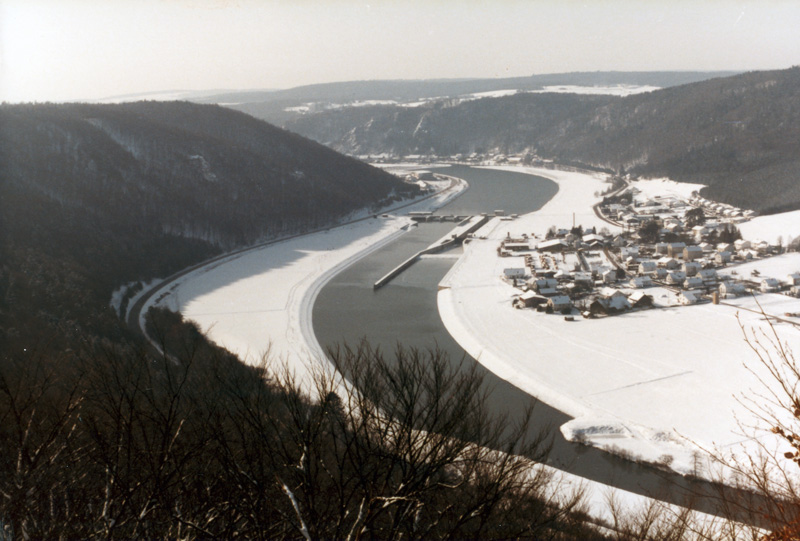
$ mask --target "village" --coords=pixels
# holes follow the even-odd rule
[[[623,232],[612,235],[607,228],[585,230],[579,225],[559,229],[554,226],[547,231],[516,236],[507,235],[497,248],[498,255],[509,260],[502,277],[520,291],[513,299],[513,305],[519,309],[531,308],[543,313],[563,315],[566,321],[574,321],[576,316],[587,318],[607,317],[637,310],[704,303],[719,303],[734,297],[763,293],[779,293],[800,298],[800,268],[775,276],[762,275],[756,268],[743,273],[736,270],[739,264],[763,260],[784,252],[786,247],[742,238],[736,225],[751,219],[753,212],[708,200],[695,194],[688,198],[673,195],[648,197],[629,185],[615,195],[606,197],[594,208],[599,217]],[[800,317],[800,314],[786,312],[785,316]]]

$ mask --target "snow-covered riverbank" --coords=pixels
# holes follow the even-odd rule
[[[524,167],[525,171],[550,178],[559,183],[559,194],[540,210],[513,221],[493,220],[478,233],[482,236],[466,245],[464,255],[442,281],[438,298],[440,314],[446,327],[466,351],[494,373],[576,418],[560,428],[568,439],[580,440],[621,455],[662,463],[682,473],[703,474],[700,448],[735,450],[744,439],[736,419],[747,423],[751,417],[737,398],[760,385],[748,368],[759,371],[754,353],[746,346],[741,326],[765,330],[766,325],[759,313],[740,309],[742,304],[708,305],[651,310],[596,320],[565,321],[563,317],[512,308],[512,296],[520,292],[500,278],[505,267],[524,266],[521,257],[498,258],[497,247],[505,235],[542,234],[549,226],[568,227],[574,224],[613,228],[596,217],[591,209],[603,187],[600,176]],[[800,351],[800,329],[790,323],[775,326],[779,338]],[[656,194],[660,186],[664,193],[693,186],[651,180],[645,187]],[[800,266],[800,257],[788,265]]]
[[[258,364],[266,354],[275,362],[286,363],[302,384],[310,383],[313,371],[328,367],[323,350],[315,338],[311,324],[314,299],[325,283],[348,265],[385,245],[404,233],[413,223],[407,212],[432,210],[441,206],[468,188],[467,184],[462,181],[449,187],[442,181],[438,195],[404,208],[397,214],[392,213],[253,249],[213,262],[163,286],[161,290],[152,295],[142,314],[152,305],[164,306],[181,313],[198,324],[210,339],[231,351],[248,363]]]
[[[401,234],[412,221],[401,215],[393,215],[365,221],[279,243],[233,256],[197,270],[166,286],[163,291],[153,296],[159,303],[181,311],[186,317],[197,322],[211,339],[236,353],[246,362],[259,362],[263,354],[269,352],[272,358],[287,362],[301,381],[309,381],[311,371],[326,365],[311,326],[311,310],[317,294],[327,281],[343,268]],[[541,174],[559,183],[559,192],[543,209],[516,221],[495,222],[495,234],[504,235],[507,227],[522,227],[526,231],[544,231],[551,225],[572,223],[574,211],[575,222],[584,226],[612,227],[598,219],[592,210],[597,193],[608,187],[601,176],[549,170],[518,169],[513,167],[509,170]],[[647,498],[556,471],[559,483],[555,491],[584,486],[590,514],[596,517],[609,517],[608,498],[612,494],[623,507],[648,504]],[[404,211],[432,209],[460,192],[454,190]],[[568,396],[563,405],[554,392],[548,395],[542,386],[542,398],[552,397],[554,406],[568,409],[581,403]],[[476,242],[469,249],[457,268],[468,267]],[[578,413],[592,415],[592,407],[582,406]],[[572,373],[572,382],[581,381],[582,373]],[[492,302],[493,296],[482,296],[482,302]],[[548,361],[555,367],[559,361],[557,356]],[[594,348],[588,347],[588,356],[596,355]],[[485,347],[479,342],[476,347]]]

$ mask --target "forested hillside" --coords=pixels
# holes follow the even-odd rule
[[[401,103],[415,102],[419,100],[449,99],[476,93],[513,90],[526,91],[539,91],[549,86],[568,85],[588,87],[626,85],[664,88],[734,74],[734,72],[573,72],[569,73],[542,74],[520,77],[480,79],[385,80],[340,82],[309,85],[282,90],[268,91],[244,91],[196,97],[194,101],[203,102],[224,103],[228,106],[276,124],[282,124],[300,115],[291,108],[307,105],[320,109],[345,105],[355,102],[390,101]]]
[[[525,422],[518,428],[488,413],[480,374],[454,365],[440,352],[398,351],[396,364],[365,345],[332,356],[343,373],[353,374],[355,387],[320,379],[316,396],[304,396],[292,376],[275,370],[275,365],[249,366],[212,344],[178,314],[155,309],[148,316],[148,330],[164,351],[156,353],[125,326],[109,306],[110,291],[124,282],[165,275],[227,249],[274,235],[300,231],[419,191],[392,176],[245,115],[218,107],[175,103],[140,103],[116,106],[40,105],[0,106],[0,442],[0,536],[9,539],[257,538],[268,539],[551,537],[565,539],[603,538],[583,523],[577,496],[553,497],[544,470],[531,474],[529,460],[545,460],[547,441],[527,437]]]
[[[286,127],[342,151],[354,154],[430,154],[443,155],[479,153],[528,154],[564,162],[574,162],[642,176],[668,176],[677,180],[709,184],[706,196],[767,213],[800,207],[800,67],[787,70],[749,73],[693,83],[626,97],[555,94],[522,94],[457,103],[442,101],[414,108],[389,105],[340,109],[304,115],[286,123]]]
[[[113,318],[108,303],[112,291],[124,282],[162,277],[217,253],[260,240],[330,223],[356,210],[406,196],[416,189],[392,176],[241,113],[215,106],[180,103],[143,102],[121,105],[5,105],[0,108],[0,290],[0,352],[34,347],[53,340],[68,347],[96,336],[121,338],[125,331]]]

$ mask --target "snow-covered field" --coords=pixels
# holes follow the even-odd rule
[[[660,87],[643,85],[630,85],[618,84],[620,85],[600,86],[586,86],[564,85],[547,86],[536,93],[562,93],[581,94],[604,95],[627,96],[642,93],[655,91],[660,89]]]
[[[658,90],[660,87],[641,85],[620,85],[595,86],[559,85],[545,86],[538,90],[505,89],[467,94],[456,96],[433,96],[414,101],[380,100],[360,100],[342,103],[309,102],[298,106],[286,107],[285,111],[305,114],[324,110],[383,105],[396,106],[408,108],[422,107],[438,101],[448,100],[455,104],[487,98],[498,98],[523,93],[562,93],[592,95],[612,95],[621,97]]]
[[[665,178],[659,178],[657,179],[647,179],[632,181],[630,185],[639,190],[642,196],[652,200],[657,196],[674,196],[686,199],[690,198],[693,192],[698,191],[705,187],[703,184],[681,183]]]
[[[774,245],[781,244],[784,246],[788,245],[792,240],[800,236],[800,210],[771,215],[761,216],[755,218],[738,226],[744,238],[751,240],[764,240]]]
[[[591,207],[601,186],[599,177],[541,169],[523,168],[528,172],[548,177],[559,183],[559,193],[539,211],[513,221],[493,220],[478,233],[489,238],[472,240],[465,248],[465,254],[440,284],[439,312],[447,328],[465,350],[498,375],[576,418],[560,428],[567,438],[584,440],[603,449],[668,464],[682,473],[698,473],[698,447],[731,449],[744,440],[736,420],[749,421],[748,413],[736,399],[759,385],[746,366],[758,370],[754,353],[746,346],[740,322],[747,328],[765,328],[760,314],[726,305],[704,305],[640,311],[616,317],[568,322],[559,316],[512,308],[511,299],[519,292],[500,278],[505,267],[522,266],[522,258],[498,258],[497,243],[508,234],[541,233],[551,225],[566,226],[574,223],[610,227],[592,214]],[[781,340],[800,351],[800,328],[789,324],[775,326]],[[641,186],[655,195],[658,183],[667,191],[678,188],[669,182],[657,181]],[[800,300],[789,300],[800,312]]]

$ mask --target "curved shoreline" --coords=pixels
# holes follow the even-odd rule
[[[741,347],[741,324],[748,328],[761,326],[758,311],[748,312],[733,303],[652,310],[603,319],[563,322],[563,318],[512,309],[510,300],[521,292],[499,278],[505,267],[523,266],[522,257],[499,258],[495,249],[506,235],[541,234],[551,226],[566,227],[570,224],[618,229],[596,217],[592,209],[599,198],[588,183],[592,176],[534,168],[514,168],[556,180],[560,186],[558,194],[542,208],[511,222],[491,221],[465,249],[463,255],[441,282],[437,299],[440,317],[451,336],[477,361],[503,379],[575,418],[559,427],[567,440],[585,442],[611,453],[666,466],[679,473],[713,479],[720,475],[706,459],[708,449],[720,454],[754,452],[753,445],[773,443],[768,435],[753,441],[742,437],[738,421],[752,422],[736,396],[759,384],[753,377],[750,350]],[[800,335],[794,328],[780,328],[781,339],[800,344]],[[769,375],[759,374],[764,382]]]
[[[320,365],[310,366],[302,360],[318,361],[322,350],[313,333],[311,314],[313,303],[322,287],[339,271],[402,234],[402,228],[410,222],[406,217],[363,221],[359,226],[346,226],[273,244],[268,247],[237,255],[237,266],[251,266],[237,276],[211,276],[223,266],[222,260],[183,276],[179,283],[172,282],[165,286],[169,295],[160,301],[175,309],[180,309],[187,318],[197,321],[202,329],[208,331],[210,338],[235,352],[245,361],[257,362],[268,348],[276,360],[288,362],[298,376],[298,381],[308,381],[307,374]],[[587,491],[587,502],[594,517],[608,517],[607,494],[612,493],[625,505],[643,505],[652,499],[552,469],[558,480],[558,491],[583,486]],[[236,337],[216,323],[219,313],[203,313],[203,308],[215,303],[236,310],[236,303],[245,301],[251,306],[250,314],[265,314],[258,324],[261,331]],[[218,295],[205,304],[181,303],[181,287],[191,281],[211,282],[203,295]],[[252,287],[234,290],[229,287],[241,286],[257,275],[258,281],[266,284],[265,288],[254,292]],[[574,203],[578,194],[569,194],[560,188],[554,199],[567,199]],[[265,341],[264,327],[276,331],[274,339]],[[273,302],[253,307],[254,297],[260,301],[268,296]],[[338,239],[340,244],[333,251],[329,247],[333,239]],[[258,254],[268,250],[272,257],[259,259]],[[545,214],[539,214],[547,220],[555,219]],[[587,215],[595,216],[589,205]],[[241,327],[241,321],[234,321],[234,326]],[[255,344],[262,344],[254,352]],[[519,172],[520,168],[508,168]]]
[[[438,208],[467,190],[467,183],[459,179],[435,194],[409,204],[382,211],[385,217],[361,219],[329,229],[272,242],[225,255],[177,274],[153,289],[137,308],[138,323],[143,329],[144,315],[149,307],[159,305],[181,312],[187,318],[196,322],[209,338],[237,354],[244,362],[258,363],[267,352],[273,359],[287,364],[301,382],[310,382],[312,373],[321,366],[313,364],[326,358],[313,332],[311,313],[314,300],[322,287],[336,274],[349,265],[402,235],[414,222],[404,214],[410,211]],[[386,215],[402,208],[401,215]],[[234,268],[227,265],[236,260]]]

